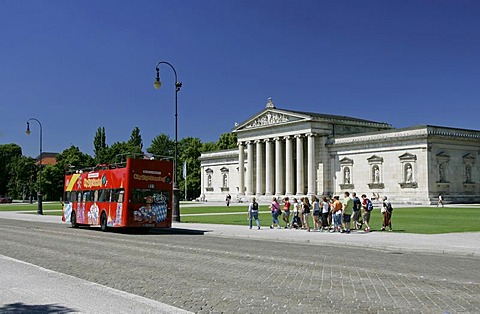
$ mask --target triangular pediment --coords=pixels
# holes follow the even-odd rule
[[[475,156],[470,153],[469,153],[463,156],[463,158],[464,162],[471,161],[469,162],[474,162],[475,160]]]
[[[451,156],[446,153],[442,151],[443,152],[438,153],[436,156],[436,157],[447,158],[451,158],[449,157]]]
[[[345,157],[343,158],[339,161],[341,165],[353,165],[353,160],[349,158]]]
[[[403,161],[413,161],[417,159],[417,156],[413,154],[406,152],[408,153],[405,153],[399,156],[399,159]]]
[[[373,155],[366,160],[370,163],[381,163],[383,162],[383,158],[376,155]]]
[[[306,121],[311,119],[311,116],[294,113],[292,113],[286,110],[272,109],[266,109],[247,120],[241,124],[235,126],[233,132],[242,130],[258,128],[267,127],[301,121],[304,120]]]

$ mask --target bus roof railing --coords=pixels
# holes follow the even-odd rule
[[[108,163],[100,164],[93,166],[81,168],[76,168],[72,165],[67,165],[65,170],[65,174],[69,174],[89,172],[95,172],[99,170],[115,169],[120,168],[125,168],[128,158],[136,159],[157,160],[173,160],[173,157],[169,156],[164,156],[151,154],[139,153],[126,153],[124,154],[120,154],[116,155],[115,159],[115,163],[111,164]]]

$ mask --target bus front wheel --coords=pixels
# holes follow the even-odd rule
[[[76,212],[74,211],[72,211],[71,215],[70,224],[71,222],[71,227],[73,228],[77,228],[79,226],[76,219]]]
[[[105,212],[102,212],[100,219],[100,222],[101,230],[105,232],[106,231],[108,230],[107,221],[107,217]]]

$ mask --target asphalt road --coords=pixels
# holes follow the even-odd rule
[[[144,297],[197,313],[284,313],[367,312],[403,313],[408,312],[431,313],[480,312],[480,265],[478,257],[400,251],[325,245],[266,240],[216,237],[178,228],[142,234],[116,232],[104,233],[96,229],[71,229],[67,225],[0,219],[0,254],[102,285]]]

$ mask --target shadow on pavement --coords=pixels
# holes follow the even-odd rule
[[[178,228],[111,228],[106,232],[111,233],[115,233],[137,235],[203,235],[209,231],[205,230],[197,230]],[[81,227],[81,229],[92,230],[99,232],[102,232],[100,228],[90,227],[84,227],[86,228]]]
[[[0,307],[0,313],[39,313],[56,313],[60,314],[65,313],[75,313],[79,311],[77,310],[59,305],[55,304],[35,305],[30,305],[22,303],[14,303],[8,304]]]

